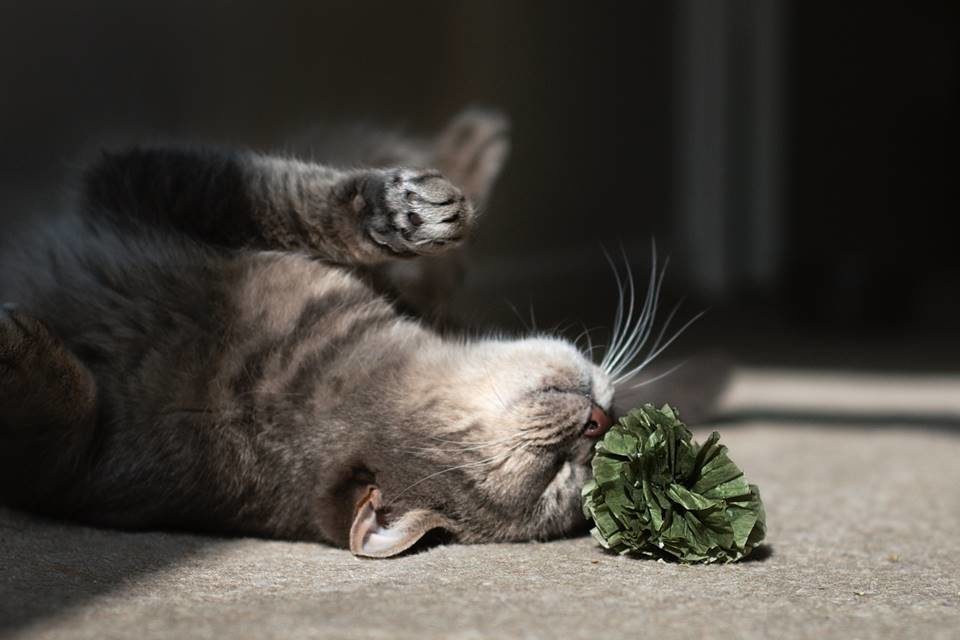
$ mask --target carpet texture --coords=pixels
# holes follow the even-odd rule
[[[724,401],[721,432],[733,458],[760,489],[767,509],[768,537],[756,559],[726,566],[686,566],[607,555],[587,537],[544,543],[442,546],[392,560],[359,560],[346,552],[317,545],[250,539],[225,539],[159,532],[132,533],[79,527],[0,509],[0,637],[29,639],[186,638],[608,638],[654,636],[661,638],[960,638],[960,378],[886,378],[765,371],[739,372]],[[696,428],[701,439],[709,430]]]

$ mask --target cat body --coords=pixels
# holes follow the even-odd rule
[[[502,119],[473,111],[462,116],[419,157],[436,160],[443,170],[403,167],[341,170],[312,162],[250,153],[171,148],[107,153],[87,171],[78,209],[44,230],[32,230],[0,253],[0,299],[14,301],[0,315],[0,500],[16,506],[114,527],[171,527],[327,542],[375,558],[399,553],[436,528],[464,542],[539,539],[567,534],[583,526],[578,503],[593,443],[610,425],[614,388],[612,377],[567,341],[547,337],[469,340],[440,336],[424,322],[399,314],[384,291],[400,291],[390,266],[406,259],[428,260],[459,247],[475,224],[474,202],[484,199],[506,153]]]

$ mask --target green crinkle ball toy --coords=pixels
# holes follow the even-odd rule
[[[582,490],[584,515],[595,524],[591,532],[602,546],[618,553],[677,560],[683,563],[722,563],[736,561],[748,555],[763,539],[766,531],[765,512],[756,486],[748,484],[742,471],[729,459],[726,446],[718,444],[719,434],[714,431],[702,446],[692,440],[692,434],[679,419],[677,412],[667,405],[659,409],[647,404],[620,419],[597,444],[592,466],[593,478]]]

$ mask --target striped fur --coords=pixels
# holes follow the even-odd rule
[[[586,477],[591,444],[581,435],[595,403],[609,410],[614,394],[609,377],[571,344],[552,338],[458,340],[442,337],[420,322],[402,316],[356,269],[454,248],[471,231],[475,215],[467,194],[488,190],[495,170],[486,156],[459,162],[461,191],[436,171],[409,168],[340,170],[298,160],[242,153],[161,148],[107,155],[87,173],[83,202],[77,211],[44,230],[30,230],[0,253],[0,297],[19,303],[0,316],[0,495],[7,503],[100,524],[127,527],[172,527],[322,541],[345,547],[359,496],[372,484],[382,490],[384,523],[411,513],[431,513],[462,542],[543,538],[566,534],[580,526],[579,489]],[[479,145],[467,135],[460,138],[481,154],[500,147]],[[36,371],[57,371],[57,385]]]

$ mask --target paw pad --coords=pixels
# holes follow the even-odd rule
[[[370,235],[374,241],[399,255],[426,255],[441,252],[465,238],[472,224],[474,216],[471,204],[459,189],[435,171],[420,171],[401,169],[390,173],[381,183],[383,191],[373,198],[367,197],[362,203],[376,202],[379,206],[374,206],[368,228]]]

